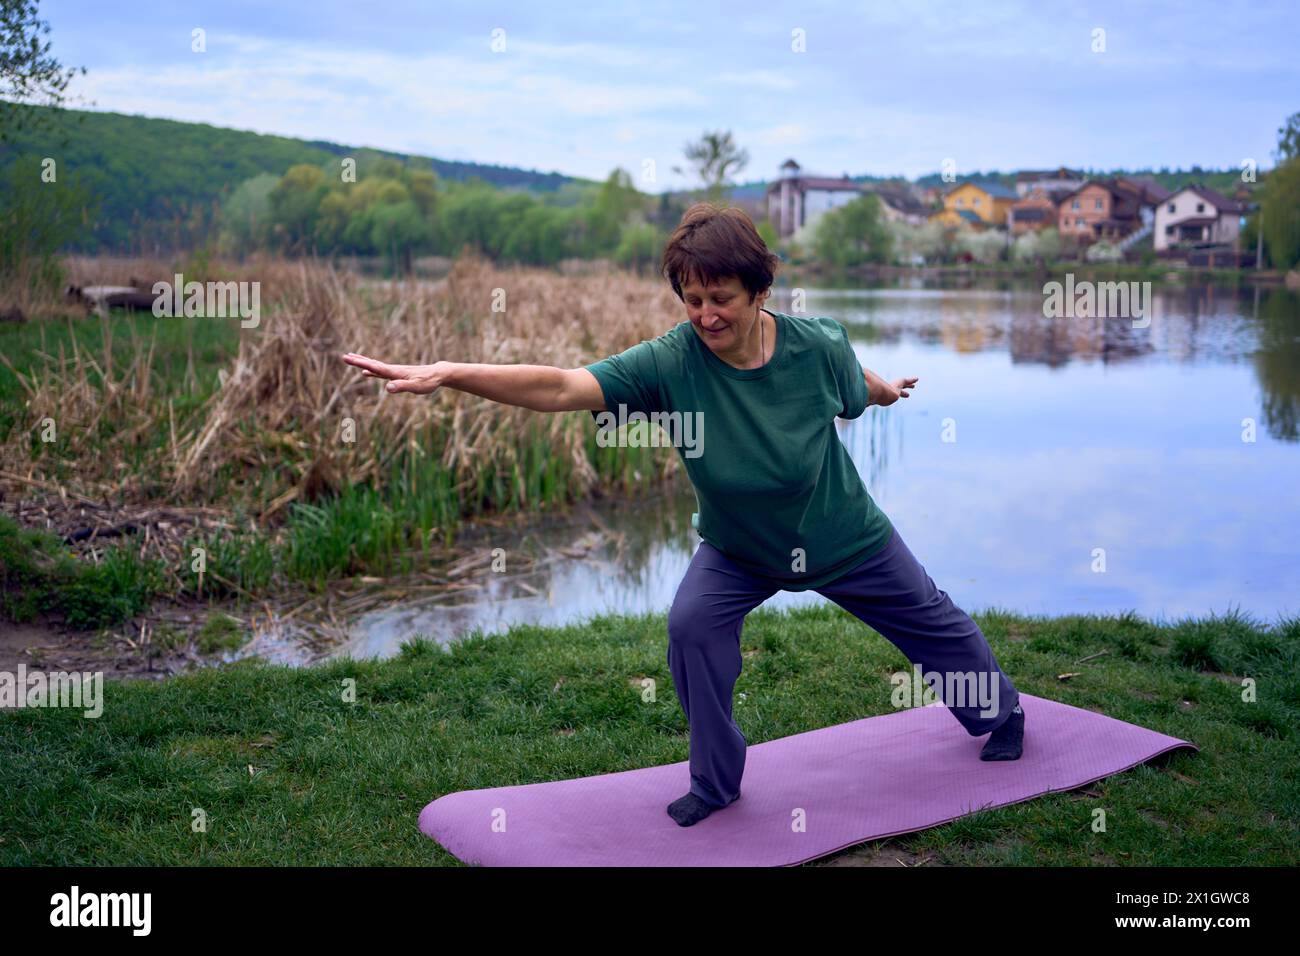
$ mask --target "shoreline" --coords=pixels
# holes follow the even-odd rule
[[[1287,273],[1277,270],[1210,269],[1131,264],[1056,262],[1049,265],[961,265],[921,266],[871,265],[836,271],[811,264],[786,264],[791,278],[815,278],[822,287],[835,278],[869,281],[913,278],[924,279],[1004,279],[1018,281],[1047,280],[1068,272],[1091,279],[1148,281],[1174,287],[1189,284],[1237,285],[1242,284],[1283,287],[1287,285]]]

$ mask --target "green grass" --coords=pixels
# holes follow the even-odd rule
[[[237,649],[247,641],[248,637],[237,621],[223,614],[213,614],[204,623],[195,639],[201,653],[209,655],[222,651]]]
[[[474,635],[443,650],[419,640],[388,661],[338,661],[301,671],[249,662],[161,682],[106,682],[103,716],[90,721],[77,711],[32,709],[0,713],[0,865],[31,864],[412,864],[461,865],[416,827],[422,806],[444,793],[622,771],[688,759],[687,728],[666,666],[664,614],[634,618],[600,617],[580,626],[546,629],[522,625],[500,636]],[[1089,785],[1095,795],[1060,792],[893,840],[937,863],[1032,865],[1294,865],[1300,860],[1297,793],[1300,619],[1261,625],[1237,614],[1158,625],[1133,616],[1034,619],[994,611],[975,615],[1019,689],[1196,742],[1200,753],[1181,752]],[[841,609],[829,605],[784,612],[760,609],[747,618],[734,713],[750,744],[890,711],[890,674],[908,666],[896,649]],[[1205,666],[1255,680],[1258,702],[1244,703],[1240,685],[1202,671]],[[1107,832],[1092,833],[1093,809],[1107,810]],[[656,701],[642,701],[643,677],[656,681]],[[206,813],[207,832],[191,831],[194,810]],[[342,697],[347,678],[356,681],[356,703]]]
[[[24,529],[6,515],[0,514],[0,622],[28,623],[44,613],[60,614],[69,627],[81,630],[111,626],[142,612],[166,587],[163,567],[157,560],[141,560],[129,542],[115,541],[107,545],[100,563],[79,562],[57,536],[44,531]]]

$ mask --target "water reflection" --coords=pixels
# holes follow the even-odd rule
[[[1253,316],[1259,343],[1254,353],[1255,369],[1262,392],[1262,413],[1270,435],[1284,440],[1295,441],[1299,438],[1297,422],[1300,417],[1300,347],[1300,327],[1297,322],[1297,309],[1294,297],[1275,295],[1262,296],[1261,290],[1256,290]]]
[[[1146,329],[1125,318],[1046,318],[1041,286],[946,289],[922,287],[808,291],[806,312],[834,316],[848,326],[862,364],[888,377],[915,373],[922,380],[911,398],[837,427],[871,492],[937,583],[967,610],[996,607],[1041,614],[1135,611],[1155,619],[1239,608],[1263,617],[1299,613],[1300,571],[1296,542],[1299,525],[1300,299],[1283,289],[1154,289]],[[573,624],[598,613],[666,611],[699,539],[689,525],[695,498],[688,487],[643,502],[581,509],[568,519],[540,525],[508,547],[569,550],[581,556],[540,565],[529,575],[482,573],[478,595],[392,608],[354,622],[350,654],[389,654],[415,632],[448,642],[473,629],[496,632],[514,623]],[[822,602],[814,593],[780,592],[765,607]],[[790,299],[777,290],[772,307],[791,312]]]

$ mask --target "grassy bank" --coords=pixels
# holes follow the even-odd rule
[[[444,793],[613,772],[688,759],[687,725],[675,698],[665,658],[665,617],[661,614],[635,618],[606,617],[568,628],[515,627],[506,635],[469,638],[447,649],[416,641],[390,661],[341,661],[303,671],[249,663],[153,682],[107,682],[102,716],[91,721],[70,710],[0,711],[0,786],[9,797],[0,807],[0,865],[29,864],[460,864],[416,828],[420,808]],[[1019,689],[1191,740],[1201,748],[1066,792],[987,812],[887,843],[937,864],[1082,865],[1294,865],[1300,861],[1300,799],[1293,770],[1300,761],[1300,618],[1263,625],[1237,615],[1157,625],[1132,616],[1041,619],[991,612],[975,615]],[[822,606],[785,612],[760,609],[747,618],[735,716],[751,744],[889,711],[890,674],[908,665],[895,648],[838,607]],[[1107,808],[1107,833],[1091,832],[1092,809]],[[1243,703],[1241,681],[1254,679],[1259,701]],[[657,700],[643,703],[641,679],[655,679]],[[206,813],[207,832],[191,832],[193,810]],[[346,678],[356,680],[356,703],[342,699]]]

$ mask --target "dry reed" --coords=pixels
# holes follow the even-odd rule
[[[565,276],[545,270],[500,268],[476,257],[458,259],[446,280],[376,283],[318,262],[254,259],[240,267],[221,266],[221,277],[262,282],[261,325],[241,332],[237,354],[214,394],[198,412],[182,418],[157,380],[152,343],[136,340],[130,360],[113,367],[109,334],[99,356],[78,348],[44,357],[44,366],[18,375],[25,395],[25,418],[34,431],[46,417],[58,425],[60,446],[22,440],[5,443],[0,470],[65,487],[78,495],[141,504],[234,504],[225,480],[259,500],[242,502],[265,519],[293,500],[307,501],[351,485],[380,482],[398,455],[434,455],[463,495],[487,474],[515,475],[519,502],[529,504],[520,451],[526,435],[569,460],[574,496],[585,495],[598,480],[585,441],[593,426],[587,413],[545,415],[444,388],[431,396],[393,395],[340,360],[350,350],[393,363],[420,364],[441,360],[576,367],[660,334],[682,319],[680,304],[665,283],[605,269]],[[170,279],[160,259],[70,263],[75,280],[83,283]],[[147,470],[123,465],[150,433],[168,436]],[[658,455],[659,478],[677,470],[676,455]],[[355,441],[344,441],[344,424],[355,423]]]

